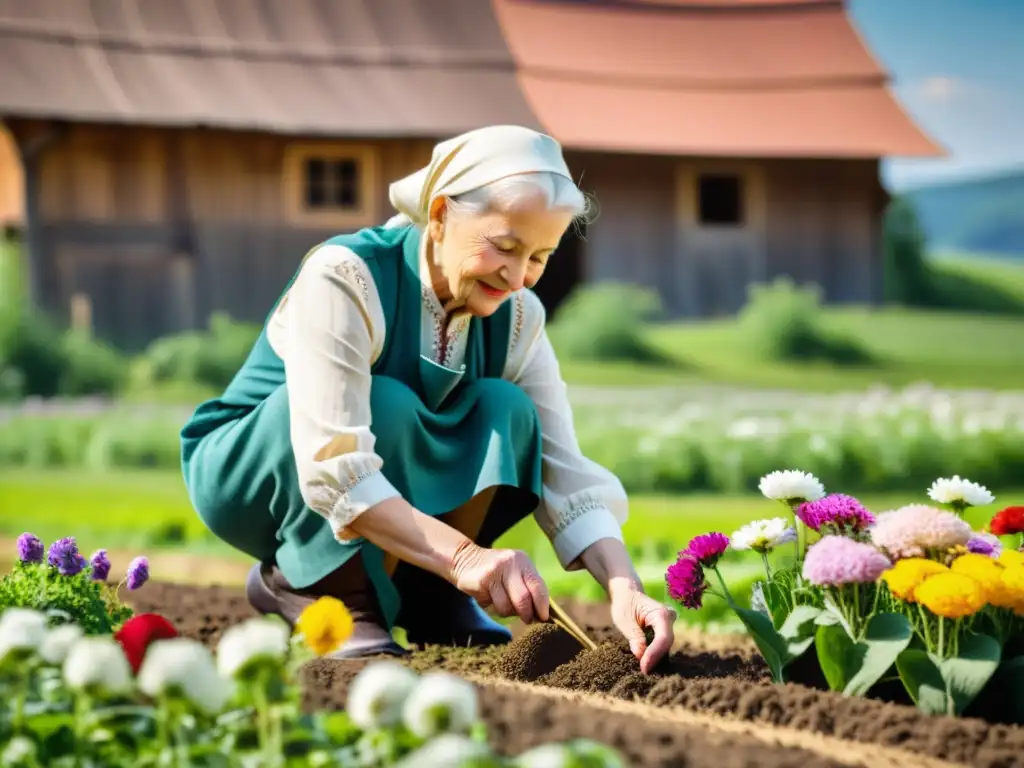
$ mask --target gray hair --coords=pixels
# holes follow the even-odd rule
[[[573,223],[577,225],[589,223],[594,203],[572,180],[561,175],[545,171],[521,174],[505,177],[473,190],[446,199],[449,210],[462,215],[477,215],[491,211],[511,211],[528,199],[541,194],[549,210],[569,210],[573,215]],[[410,218],[400,214],[388,220],[386,227],[402,226],[410,223]]]

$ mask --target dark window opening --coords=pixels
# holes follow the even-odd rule
[[[744,224],[743,195],[742,181],[738,175],[709,175],[700,176],[698,183],[698,199],[699,205],[698,220],[701,225],[715,225],[738,226]]]
[[[314,209],[337,209],[348,210],[360,207],[360,169],[357,161],[351,158],[347,159],[330,160],[321,158],[310,158],[305,161],[304,171],[305,187],[305,202],[307,207]]]

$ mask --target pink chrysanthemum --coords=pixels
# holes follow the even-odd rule
[[[829,535],[823,537],[807,550],[803,568],[803,577],[811,583],[820,586],[829,585],[838,586],[854,583],[868,583],[877,581],[892,565],[888,558],[871,545],[838,535]]]
[[[974,534],[970,525],[955,514],[926,505],[914,504],[880,514],[871,530],[872,542],[892,559],[923,556],[930,550],[945,550],[955,546],[965,546]]]
[[[719,532],[715,532],[697,536],[691,539],[685,552],[694,558],[704,567],[714,567],[728,548],[729,540],[727,536]]]
[[[668,567],[666,574],[666,580],[669,596],[685,607],[691,609],[699,609],[702,605],[702,599],[707,587],[703,569],[698,561],[683,552],[677,562]]]
[[[838,532],[851,532],[864,530],[875,523],[875,517],[856,498],[843,494],[831,494],[819,500],[800,504],[795,513],[806,526],[814,531],[831,530]]]

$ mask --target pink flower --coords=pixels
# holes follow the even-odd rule
[[[829,585],[839,586],[852,583],[868,583],[877,581],[884,572],[893,566],[888,558],[871,545],[838,535],[826,535],[810,547],[805,556],[803,575],[806,580],[818,586]]]
[[[729,546],[729,540],[727,536],[718,532],[714,532],[697,536],[691,539],[685,552],[693,557],[704,567],[714,567]]]
[[[974,534],[970,525],[954,513],[926,505],[914,504],[880,514],[871,530],[872,543],[893,559],[924,556],[928,550],[945,550],[955,546],[965,546]]]
[[[702,605],[702,599],[707,587],[703,569],[698,561],[683,552],[676,563],[669,566],[666,573],[666,582],[669,595],[683,606],[692,609],[699,609]]]
[[[856,498],[843,494],[832,494],[816,501],[802,503],[796,510],[796,514],[811,530],[819,531],[823,528],[838,531],[846,529],[853,531],[863,530],[875,523],[875,517]]]

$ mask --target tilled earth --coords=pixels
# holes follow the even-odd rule
[[[479,683],[483,715],[499,748],[513,755],[541,742],[585,736],[611,744],[628,756],[630,766],[655,766],[727,768],[756,765],[762,768],[837,766],[933,766],[966,765],[1000,768],[1024,767],[1024,729],[967,718],[928,717],[902,705],[840,695],[792,684],[774,685],[749,642],[687,637],[654,675],[643,675],[625,644],[608,625],[605,606],[568,605],[573,616],[600,644],[595,651],[584,651],[563,633],[548,625],[516,629],[516,641],[505,648],[481,650],[431,647],[417,651],[409,661],[416,669],[445,668]],[[131,598],[138,612],[158,612],[173,622],[180,632],[215,646],[223,629],[254,614],[238,589],[150,583]],[[348,683],[361,666],[358,662],[318,659],[305,668],[307,706],[343,707]]]

